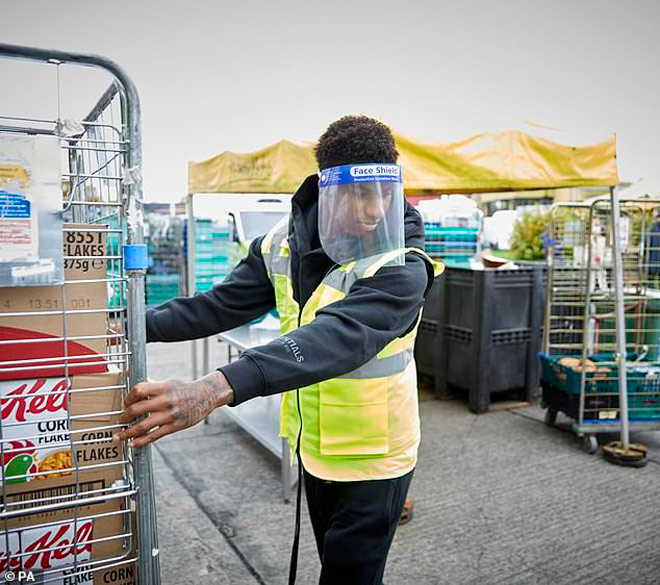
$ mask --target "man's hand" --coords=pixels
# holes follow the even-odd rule
[[[124,401],[125,410],[119,419],[120,423],[127,424],[144,415],[149,415],[128,428],[113,435],[113,442],[129,440],[135,448],[144,446],[166,435],[192,426],[202,420],[216,408],[227,404],[233,401],[234,393],[226,378],[221,372],[217,371],[193,382],[186,382],[175,379],[170,379],[159,382],[146,382],[135,385]]]

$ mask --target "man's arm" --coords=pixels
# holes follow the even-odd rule
[[[154,308],[148,309],[146,314],[147,328],[147,341],[181,341],[206,337],[247,323],[272,309],[275,305],[274,291],[266,270],[260,250],[262,238],[258,238],[251,243],[248,255],[236,266],[224,281],[216,285],[209,291],[190,297],[184,297],[172,300]]]
[[[186,382],[176,379],[169,379],[162,382],[148,382],[137,384],[125,399],[125,410],[119,419],[119,423],[127,423],[138,417],[148,414],[150,415],[127,429],[113,435],[113,442],[131,439],[133,447],[139,447],[150,443],[165,435],[179,431],[194,425],[210,414],[214,409],[233,401],[233,392],[222,372],[215,372],[193,382]]]
[[[275,306],[275,296],[262,259],[260,248],[262,238],[257,238],[252,244],[248,254],[224,281],[205,293],[186,298],[176,299],[147,311],[147,341],[178,341],[204,337],[239,326],[263,314]],[[200,421],[216,408],[233,401],[233,391],[223,374],[217,371],[198,380],[187,382],[177,379],[170,379],[160,382],[147,382],[135,385],[124,400],[125,410],[119,419],[119,423],[128,423],[139,417],[149,414],[146,418],[115,434],[112,441],[132,440],[135,447],[146,445],[165,435],[184,429]]]
[[[425,295],[433,279],[432,270],[420,256],[408,253],[404,266],[383,268],[372,278],[358,280],[344,299],[319,310],[314,321],[268,344],[248,350],[236,361],[199,380],[188,383],[178,380],[140,384],[135,386],[125,401],[126,408],[119,422],[126,423],[149,412],[149,417],[112,437],[114,441],[131,439],[136,447],[148,444],[164,435],[186,428],[201,420],[217,407],[228,404],[234,406],[258,395],[270,395],[335,377],[355,369],[373,357],[392,340],[405,334],[414,326]]]
[[[374,277],[357,280],[346,297],[319,310],[314,321],[289,333],[268,344],[245,351],[239,359],[220,368],[234,391],[232,407],[256,396],[269,395],[301,387],[344,374],[361,366],[383,349],[389,342],[411,330],[415,323],[433,277],[430,267],[418,254],[407,254],[405,265],[382,268]]]

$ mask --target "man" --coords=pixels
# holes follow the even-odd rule
[[[320,584],[381,584],[386,560],[413,473],[420,436],[415,371],[412,350],[423,299],[439,267],[423,254],[424,232],[420,215],[405,200],[393,135],[381,122],[362,116],[347,116],[331,124],[319,140],[315,153],[321,174],[307,177],[293,197],[291,216],[251,244],[248,255],[227,278],[209,292],[169,302],[147,312],[147,341],[178,341],[204,337],[245,324],[277,306],[283,335],[269,344],[246,351],[239,359],[196,381],[167,380],[136,385],[126,399],[122,423],[149,413],[148,417],[119,434],[118,439],[131,439],[136,448],[197,423],[220,405],[234,406],[254,397],[284,392],[280,433],[287,438],[303,469],[308,508],[322,565]]]

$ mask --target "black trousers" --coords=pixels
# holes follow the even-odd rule
[[[303,470],[307,503],[322,567],[319,585],[381,585],[387,557],[412,478],[413,471],[399,478],[383,480],[348,482],[331,482],[319,479]]]

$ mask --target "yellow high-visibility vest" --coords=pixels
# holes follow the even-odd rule
[[[357,369],[338,377],[284,393],[280,416],[280,436],[287,438],[293,454],[300,434],[300,453],[305,470],[318,478],[337,481],[377,480],[398,477],[412,470],[416,463],[420,434],[417,392],[417,375],[412,352],[417,331],[417,325],[411,332],[391,342],[369,361]],[[444,266],[434,261],[420,249],[406,248],[352,262],[332,270],[315,290],[305,305],[301,314],[293,295],[288,240],[288,216],[275,226],[262,240],[261,250],[265,265],[274,288],[282,336],[299,327],[313,322],[318,310],[345,297],[356,280],[371,277],[397,256],[414,250],[433,266],[435,277],[443,271]]]

